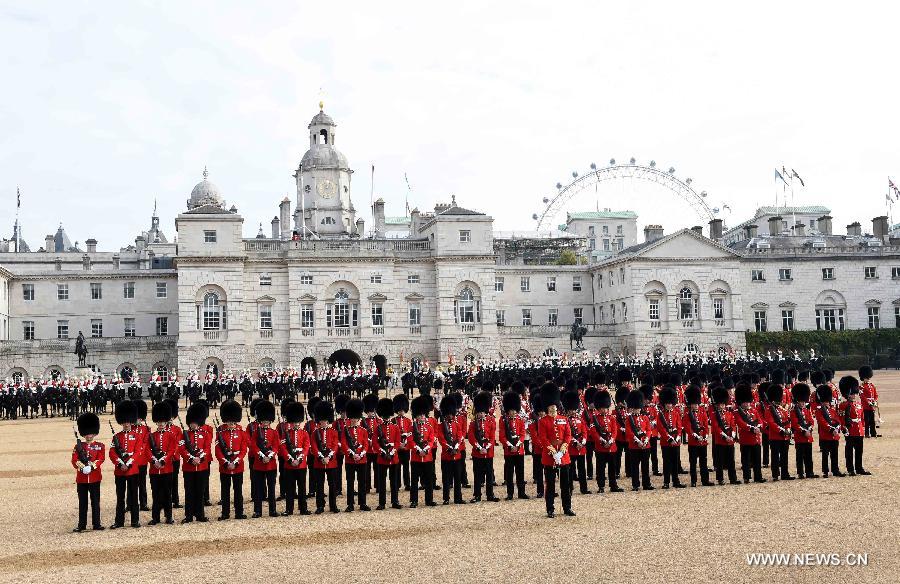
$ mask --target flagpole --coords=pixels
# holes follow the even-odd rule
[[[371,164],[370,196],[370,210],[372,219],[371,223],[372,227],[371,228],[373,233],[377,232],[376,231],[376,225],[374,205],[374,164]]]
[[[21,187],[17,186],[17,202],[15,224],[15,250],[17,254],[20,249],[20,239],[19,212],[21,204],[21,197],[20,188]]]

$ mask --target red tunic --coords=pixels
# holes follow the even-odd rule
[[[312,436],[309,436],[311,452],[313,456],[313,468],[318,469],[332,469],[337,467],[337,454],[340,448],[339,438],[337,432],[334,428],[329,427],[327,428],[316,428]]]
[[[373,441],[379,448],[376,463],[383,465],[391,465],[399,463],[399,457],[400,431],[397,425],[389,421],[382,424],[379,430],[376,430],[376,435]]]
[[[766,417],[768,429],[769,441],[783,441],[789,439],[791,435],[791,431],[790,410],[786,410],[782,404],[769,404],[766,410]]]
[[[675,408],[668,410],[664,407],[658,411],[657,418],[657,428],[661,446],[676,446],[680,445],[682,431],[681,420],[681,413]]]
[[[137,425],[132,426],[134,433],[138,435],[143,444],[140,447],[140,453],[136,462],[140,466],[144,466],[148,464],[149,460],[146,454],[147,452],[147,440],[151,429],[144,423],[139,422]]]
[[[211,442],[206,432],[201,427],[197,430],[188,429],[184,434],[184,438],[183,442],[180,446],[178,453],[182,460],[182,469],[186,472],[195,472],[208,470],[212,456],[211,452],[212,448]],[[188,447],[188,440],[193,444],[193,448],[196,452],[201,453],[200,463],[196,465],[190,463],[190,451]]]
[[[791,424],[793,431],[793,435],[795,444],[812,444],[815,431],[813,414],[811,409],[808,405],[799,407],[799,414],[797,404],[791,410]]]
[[[498,424],[499,428],[499,441],[503,448],[504,456],[509,456],[524,455],[524,444],[525,424],[523,419],[519,416],[514,414],[513,416],[504,415],[500,420]],[[509,431],[506,430],[508,425]]]
[[[734,413],[733,417],[738,433],[738,439],[740,446],[761,445],[763,428],[761,426],[757,408],[753,404],[749,408],[745,409],[739,408]]]
[[[368,417],[362,419],[361,424],[366,431],[369,439],[368,450],[368,454],[376,454],[380,451],[375,439],[377,428],[381,426],[384,422],[379,418],[377,418],[374,414]]]
[[[461,432],[456,419],[450,418],[441,422],[439,426],[438,439],[441,446],[441,461],[454,461],[462,459],[464,437]]]
[[[598,412],[593,412],[589,421],[588,430],[588,434],[594,445],[595,451],[607,453],[617,452],[617,448],[615,437],[618,431],[617,421],[614,415],[609,413],[605,414]]]
[[[409,450],[409,440],[412,430],[412,420],[405,416],[398,415],[395,419],[395,421],[400,431],[400,439],[399,446],[400,450]]]
[[[175,439],[174,434],[167,430],[155,431],[150,433],[147,446],[148,452],[147,456],[149,461],[148,468],[149,475],[158,475],[171,474],[174,470],[173,463],[177,456],[179,445]],[[159,458],[154,455],[154,449],[159,454]],[[162,466],[157,466],[160,462]]]
[[[848,402],[841,404],[841,420],[843,425],[849,436],[854,437],[860,437],[864,436],[864,429],[863,408],[860,402]]]
[[[613,412],[613,416],[615,417],[617,431],[615,435],[615,441],[625,444],[628,442],[627,433],[627,421],[628,411],[623,407],[616,407]]]
[[[244,474],[244,460],[249,450],[250,444],[250,437],[238,424],[221,426],[217,434],[215,449],[215,455],[218,462],[220,474]],[[228,468],[226,462],[237,463],[234,468]]]
[[[735,429],[734,416],[733,412],[724,409],[717,414],[714,410],[710,417],[711,429],[713,440],[713,444],[717,445],[732,446],[734,442]]]
[[[90,474],[85,474],[79,470],[76,473],[76,483],[99,483],[102,479],[101,466],[106,457],[104,444],[96,441],[89,443],[82,441],[82,448],[89,458],[92,468]],[[80,460],[77,452],[77,448],[73,448],[71,461],[73,468],[78,469],[77,464]]]
[[[542,446],[542,464],[545,466],[556,466],[555,460],[549,450],[551,445],[555,450],[560,451],[571,442],[572,438],[571,430],[567,418],[558,415],[556,416],[545,415],[538,421],[538,432]],[[560,465],[565,466],[571,463],[567,447],[561,459]]]
[[[626,438],[628,448],[632,450],[641,450],[650,448],[651,429],[650,420],[646,414],[641,413],[636,415],[626,414],[625,426]]]
[[[487,416],[476,415],[476,418],[472,420],[469,424],[467,436],[469,441],[472,446],[472,458],[493,458],[494,454],[494,438],[496,431],[494,418]],[[481,440],[477,439],[480,434]]]
[[[277,454],[280,447],[280,439],[276,430],[270,427],[266,428],[261,425],[257,425],[252,434],[249,434],[249,452],[251,463],[251,469],[258,471],[271,471],[277,469]],[[268,455],[273,453],[276,454],[267,461],[261,457],[261,453]]]
[[[341,446],[344,458],[346,464],[363,465],[367,464],[367,454],[370,442],[368,434],[365,428],[360,425],[354,426],[347,425],[342,433],[341,440]]]
[[[841,420],[837,408],[830,404],[819,404],[816,414],[819,438],[820,441],[839,441],[841,433]]]
[[[583,456],[587,453],[586,446],[589,437],[587,428],[584,423],[583,417],[576,414],[567,417],[570,427],[572,438],[570,442],[569,451],[570,456]]]
[[[878,400],[878,393],[875,385],[869,381],[861,382],[860,388],[861,402],[864,411],[874,411]]]
[[[114,435],[109,451],[109,457],[114,465],[114,476],[131,476],[139,473],[138,462],[144,454],[139,450],[142,444],[139,436],[132,431],[127,431],[122,430]],[[122,453],[121,458],[115,446],[117,442]],[[120,466],[124,458],[125,467]]]
[[[434,431],[427,419],[423,421],[411,421],[410,431],[407,443],[407,448],[410,452],[410,461],[420,463],[433,461],[434,444]]]
[[[659,438],[659,432],[657,423],[659,408],[655,403],[650,403],[644,405],[643,414],[647,416],[650,426],[650,430],[649,434],[651,438]],[[653,399],[656,399],[655,394]]]

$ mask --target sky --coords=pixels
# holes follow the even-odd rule
[[[831,207],[836,232],[857,219],[870,230],[872,217],[886,213],[887,176],[900,178],[897,51],[899,6],[883,2],[833,3],[507,2],[316,2],[182,2],[0,2],[0,75],[4,88],[0,109],[0,236],[11,237],[19,187],[24,237],[35,250],[62,223],[73,241],[98,238],[100,251],[118,250],[148,226],[155,199],[165,234],[174,235],[174,221],[205,168],[229,204],[238,206],[247,238],[269,224],[285,194],[297,200],[293,173],[308,146],[307,125],[321,101],[337,123],[336,144],[354,168],[352,200],[369,225],[369,193],[387,200],[387,215],[404,215],[405,202],[424,211],[454,195],[459,205],[493,215],[497,230],[533,230],[532,214],[543,211],[542,198],[556,196],[556,185],[614,159],[675,168],[733,226],[785,194],[775,181],[774,168],[795,169],[807,186],[794,188],[793,202]],[[630,209],[640,214],[639,224],[660,223],[669,232],[701,222],[686,203],[661,187],[612,181],[568,201],[563,210]]]

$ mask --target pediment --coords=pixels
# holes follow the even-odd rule
[[[299,297],[300,302],[301,301],[316,301],[317,297],[311,294],[307,293],[305,293]]]
[[[759,302],[751,305],[751,308],[758,309],[766,309],[770,306],[767,303]]]
[[[736,253],[711,240],[696,234],[688,229],[663,238],[638,251],[635,255],[638,257],[655,258],[713,259],[733,259],[739,257]]]
[[[420,301],[424,300],[425,297],[421,294],[416,292],[413,292],[404,297],[406,298],[405,299],[409,301]]]
[[[268,295],[264,295],[264,296],[258,298],[257,301],[259,303],[272,303],[276,301],[277,300],[273,297]]]
[[[779,306],[781,308],[794,308],[797,306],[796,303],[789,301],[785,301],[787,302],[780,303]]]
[[[655,297],[660,298],[665,296],[665,291],[655,288],[644,293],[645,297],[651,298]]]
[[[381,293],[376,293],[366,297],[371,301],[381,301],[381,302],[385,301],[389,298],[388,297]]]

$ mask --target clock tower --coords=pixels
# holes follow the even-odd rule
[[[295,215],[295,227],[302,237],[305,225],[305,237],[313,233],[321,237],[337,237],[355,235],[355,211],[350,198],[351,179],[352,171],[349,167],[346,157],[335,148],[335,124],[332,118],[323,112],[323,103],[319,102],[320,110],[312,119],[308,126],[310,145],[294,175],[297,187],[297,211]]]

